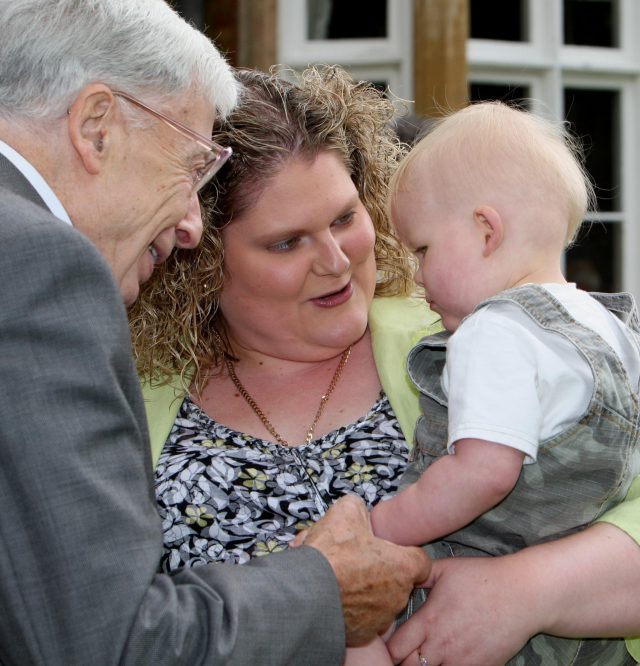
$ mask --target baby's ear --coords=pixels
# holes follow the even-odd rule
[[[504,225],[501,216],[495,208],[487,205],[483,205],[476,208],[473,213],[474,221],[479,227],[483,237],[483,256],[488,257],[501,245],[504,237]]]

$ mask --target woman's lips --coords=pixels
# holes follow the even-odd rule
[[[350,298],[353,292],[353,285],[350,280],[341,290],[317,298],[311,299],[313,303],[321,307],[334,307],[342,304]]]

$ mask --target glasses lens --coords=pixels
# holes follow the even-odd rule
[[[232,153],[231,148],[218,146],[216,145],[215,149],[210,152],[210,158],[207,162],[203,170],[194,187],[196,192],[201,190],[212,178],[228,160]]]

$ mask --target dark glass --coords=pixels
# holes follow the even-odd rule
[[[598,209],[605,212],[614,212],[620,210],[620,181],[619,166],[620,162],[619,111],[620,97],[617,91],[592,89],[566,88],[564,92],[565,116],[574,132],[582,142],[586,159],[585,165],[593,180],[596,191]],[[622,228],[619,222],[585,224],[574,247],[566,252],[567,278],[586,290],[611,292],[621,290],[622,281],[620,276]]]
[[[204,17],[205,11],[204,4],[204,0],[172,0],[170,3],[182,16],[200,30],[204,30]]]
[[[383,38],[387,36],[387,0],[330,0],[326,3],[322,0],[307,0],[308,30],[308,39],[312,40],[321,39],[348,39]]]
[[[373,86],[374,87],[381,92],[386,94],[388,91],[388,82],[381,80],[371,80],[373,81],[369,81]]]
[[[619,117],[619,92],[610,90],[565,88],[564,93],[565,117],[570,122],[572,130],[582,142],[586,160],[586,167],[592,178],[596,189],[598,210],[609,212],[620,210],[620,181],[619,166],[620,162]]]
[[[471,102],[499,100],[522,109],[529,110],[529,104],[530,92],[528,86],[522,86],[507,84],[472,82],[469,86],[469,98]]]
[[[564,14],[564,44],[571,45],[605,47],[611,48],[619,46],[618,29],[618,0],[564,0],[563,4]]]
[[[412,146],[430,131],[436,120],[413,112],[406,115],[403,115],[394,119],[393,126],[400,141]]]
[[[474,39],[482,39],[519,42],[528,41],[528,32],[525,20],[528,4],[526,0],[470,0],[469,5],[470,27],[470,37]]]
[[[206,2],[204,18],[205,32],[225,55],[232,66],[236,67],[240,65],[239,54],[240,45],[239,22],[237,0],[214,0],[210,1],[202,0]]]
[[[579,234],[576,244],[566,252],[566,276],[569,281],[576,283],[578,287],[587,291],[593,291],[614,292],[622,290],[622,281],[619,268],[622,264],[621,257],[622,228],[618,222],[585,224]]]

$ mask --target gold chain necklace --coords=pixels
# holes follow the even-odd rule
[[[287,447],[291,447],[291,444],[281,437],[262,410],[237,377],[234,365],[230,358],[225,357],[225,363],[230,377],[239,392],[259,418],[265,427],[278,443]],[[320,417],[329,398],[336,386],[351,354],[352,346],[350,345],[342,354],[340,361],[329,385],[325,393],[321,396],[320,403],[312,423],[309,425],[304,443],[310,443],[313,439],[313,433]]]

